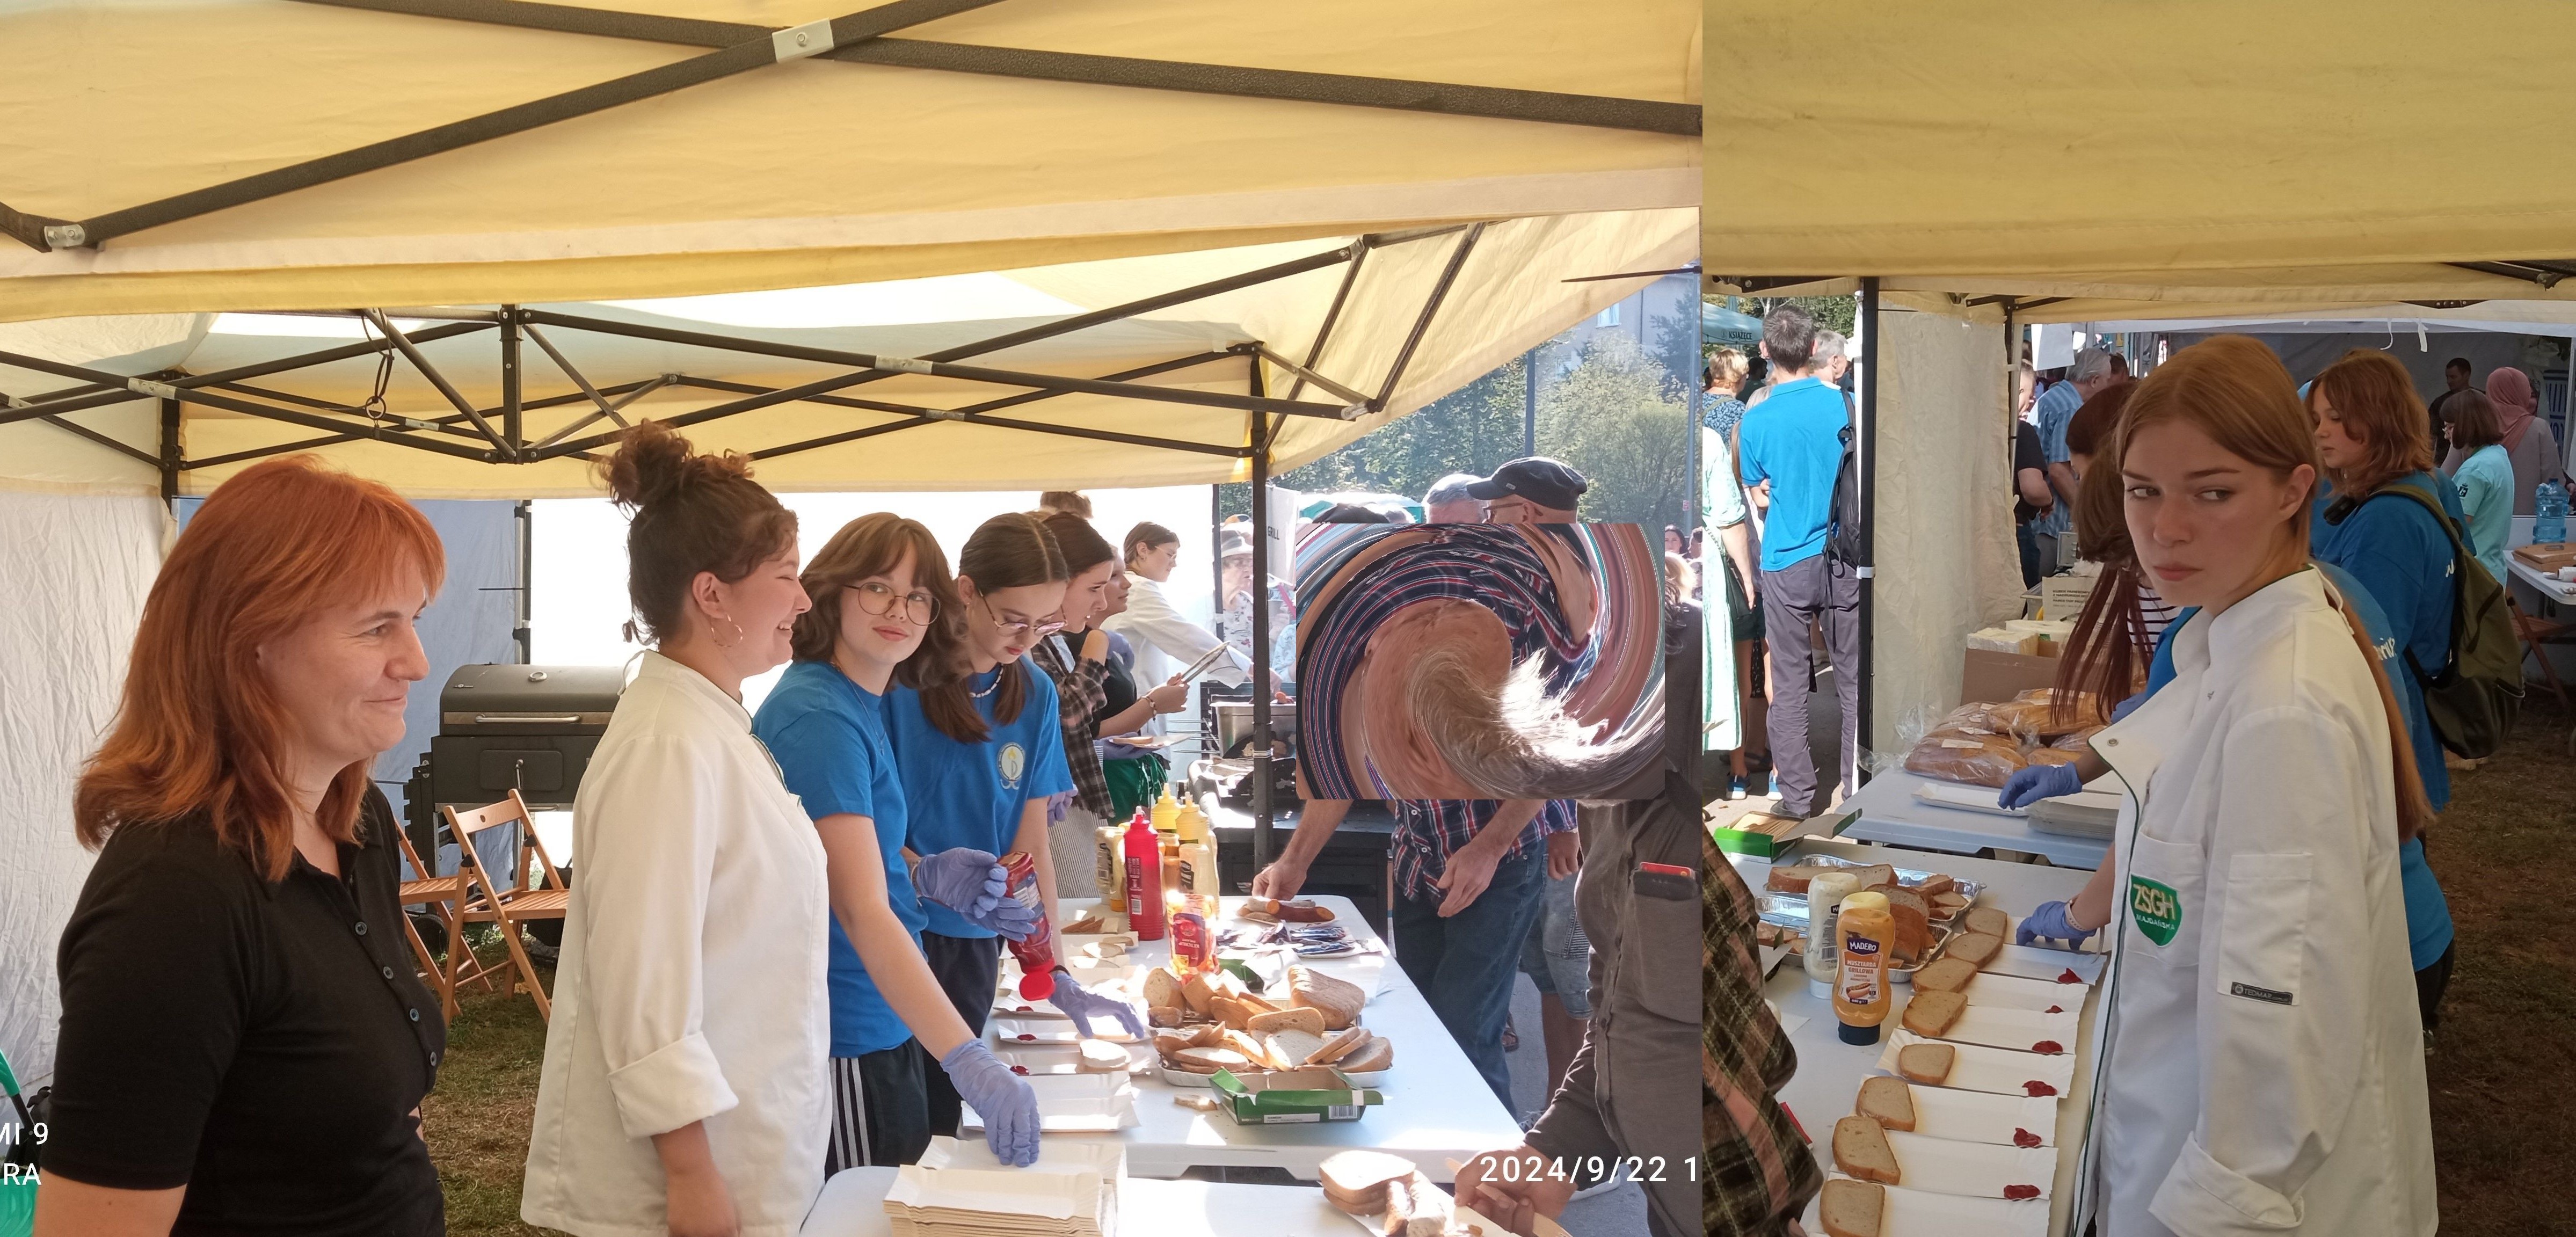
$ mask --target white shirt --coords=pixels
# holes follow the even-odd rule
[[[576,798],[574,826],[579,867],[569,906],[523,1191],[522,1219],[583,1237],[664,1237],[667,1183],[650,1136],[701,1121],[747,1237],[791,1237],[819,1192],[829,1116],[826,857],[811,822],[756,739],[743,706],[697,672],[649,651],[593,755]]]
[[[1131,589],[1126,610],[1103,621],[1102,628],[1127,637],[1137,657],[1134,676],[1141,692],[1159,684],[1223,643],[1208,629],[1181,616],[1164,595],[1160,583],[1139,574],[1128,573]],[[1239,685],[1249,680],[1247,675],[1229,656],[1206,673],[1206,678],[1225,685]]]
[[[2204,612],[2173,634],[2176,679],[2092,744],[2132,791],[2116,832],[2115,949],[2096,1123],[2088,1153],[2103,1237],[2291,1233],[2335,1237],[2432,1234],[2437,1221],[2421,1028],[2399,880],[2390,734],[2372,676],[2317,570],[2277,580],[2213,618]]]

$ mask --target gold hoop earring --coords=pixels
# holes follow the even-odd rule
[[[738,623],[725,615],[719,615],[733,630],[735,639],[729,643],[719,638],[714,637],[711,630],[710,635],[719,648],[729,649],[737,646],[744,642],[745,638],[744,634]]]

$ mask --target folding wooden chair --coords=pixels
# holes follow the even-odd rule
[[[520,936],[520,926],[531,921],[566,918],[570,891],[535,832],[530,811],[514,789],[504,801],[462,813],[449,806],[443,810],[460,847],[470,891],[459,915],[461,923],[496,922],[515,969],[505,980],[504,994],[515,994],[519,980],[524,978],[542,1017],[550,1021],[550,1000],[536,974]],[[497,826],[520,824],[520,843],[512,863],[513,888],[503,888],[484,864],[474,844],[474,836]],[[536,859],[535,879],[531,884],[529,859]]]
[[[2517,634],[2528,654],[2538,660],[2545,680],[2557,698],[2562,709],[2568,707],[2569,699],[2548,654],[2546,644],[2564,639],[2564,632],[2576,630],[2575,626],[2547,622],[2527,614],[2508,593],[2507,599],[2512,622]]]
[[[405,832],[395,831],[404,858],[417,878],[402,883],[397,903],[406,906],[425,904],[446,929],[447,961],[442,965],[428,948],[408,913],[404,917],[406,932],[429,986],[439,995],[444,1016],[452,1022],[457,1012],[456,992],[462,982],[479,982],[487,989],[493,988],[489,968],[482,965],[464,945],[460,907],[469,897],[465,870],[445,876],[433,876],[434,869],[423,862]]]

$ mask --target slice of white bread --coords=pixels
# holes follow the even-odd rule
[[[1879,885],[1893,884],[1896,880],[1895,871],[1891,864],[1875,864],[1862,867],[1843,868],[1843,870],[1856,876],[1859,882],[1858,889],[1867,890]]]
[[[1150,1008],[1161,1007],[1179,1007],[1183,1006],[1181,981],[1168,968],[1154,967],[1147,971],[1142,981],[1141,994],[1144,1004]]]
[[[1375,1150],[1357,1150],[1338,1153],[1325,1159],[1319,1167],[1319,1181],[1329,1201],[1338,1209],[1353,1215],[1375,1218],[1383,1216],[1387,1208],[1390,1185],[1405,1181],[1417,1171],[1416,1165],[1406,1158]]]
[[[1351,1026],[1357,1019],[1367,1000],[1367,993],[1355,985],[1303,966],[1288,969],[1291,1007],[1315,1008],[1324,1014],[1327,1030],[1339,1030]]]
[[[1186,1072],[1211,1075],[1221,1069],[1240,1072],[1253,1068],[1253,1062],[1240,1053],[1227,1048],[1184,1048],[1172,1054],[1170,1062],[1172,1068]]]
[[[1128,1050],[1118,1044],[1092,1038],[1079,1041],[1080,1069],[1089,1072],[1122,1072],[1131,1068],[1133,1061]]]
[[[1944,955],[1970,962],[1981,969],[1998,955],[2003,945],[2002,937],[1971,932],[1953,937],[1944,951]]]
[[[1896,1071],[1906,1079],[1931,1085],[1938,1085],[1945,1082],[1955,1063],[1955,1048],[1948,1044],[1913,1044],[1899,1049]]]
[[[1998,908],[1973,906],[1962,912],[1961,923],[1965,931],[1991,936],[2000,940],[2007,939],[2012,935],[2010,917]]]
[[[1880,1125],[1868,1117],[1847,1115],[1836,1122],[1832,1142],[1832,1150],[1836,1167],[1845,1174],[1856,1179],[1891,1184],[1901,1184],[1901,1171]]]
[[[1822,1224],[1829,1237],[1881,1237],[1886,1195],[1884,1187],[1875,1183],[1839,1178],[1824,1181],[1819,1210]]]
[[[1365,1043],[1333,1063],[1333,1067],[1348,1073],[1368,1073],[1381,1071],[1391,1068],[1394,1058],[1391,1040],[1382,1036],[1374,1036]]]
[[[1935,1038],[1945,1035],[1957,1021],[1966,1004],[1964,994],[1946,991],[1917,991],[1908,1002],[1900,1024],[1906,1029],[1920,1035]]]
[[[1814,877],[1832,869],[1820,866],[1794,865],[1790,866],[1775,866],[1770,869],[1765,886],[1772,891],[1803,895],[1808,891],[1808,886]]]
[[[1283,1030],[1260,1037],[1269,1063],[1274,1068],[1283,1070],[1299,1068],[1307,1064],[1312,1055],[1323,1046],[1323,1038],[1319,1035],[1297,1030]]]
[[[1403,1180],[1389,1183],[1387,1208],[1383,1215],[1380,1231],[1388,1237],[1443,1237],[1451,1229],[1454,1213],[1451,1197],[1418,1171]]]
[[[1193,975],[1181,986],[1181,995],[1185,1008],[1204,1017],[1211,1013],[1211,1002],[1216,994],[1206,975]]]
[[[1925,992],[1961,992],[1980,973],[1977,964],[1963,958],[1945,956],[1924,965],[1913,977],[1913,985],[1918,995]]]
[[[1199,1046],[1192,1035],[1184,1032],[1170,1031],[1157,1031],[1151,1039],[1157,1053],[1167,1058],[1180,1050]]]
[[[1882,891],[1888,899],[1890,913],[1895,925],[1894,942],[1895,953],[1904,964],[1918,961],[1931,951],[1932,939],[1930,928],[1930,904],[1926,898],[1912,890],[1891,886]]]
[[[1361,1027],[1351,1027],[1327,1036],[1324,1043],[1309,1060],[1309,1065],[1331,1065],[1359,1050],[1372,1040],[1372,1033]]]
[[[1241,1031],[1226,1030],[1221,1033],[1220,1045],[1243,1055],[1257,1065],[1267,1066],[1267,1049],[1260,1038]]]
[[[1282,1011],[1253,1014],[1247,1021],[1247,1030],[1255,1033],[1266,1034],[1283,1030],[1300,1030],[1320,1036],[1326,1031],[1325,1018],[1321,1010],[1303,1007]]]
[[[1856,1098],[1855,1115],[1873,1118],[1885,1129],[1912,1132],[1916,1127],[1916,1118],[1910,1088],[1904,1079],[1886,1075],[1874,1075],[1864,1080]]]

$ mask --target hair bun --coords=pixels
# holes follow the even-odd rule
[[[664,504],[685,489],[700,482],[721,477],[749,477],[749,461],[733,453],[714,455],[697,453],[684,435],[661,421],[644,420],[624,433],[617,451],[604,463],[604,476],[614,501],[636,509]]]

